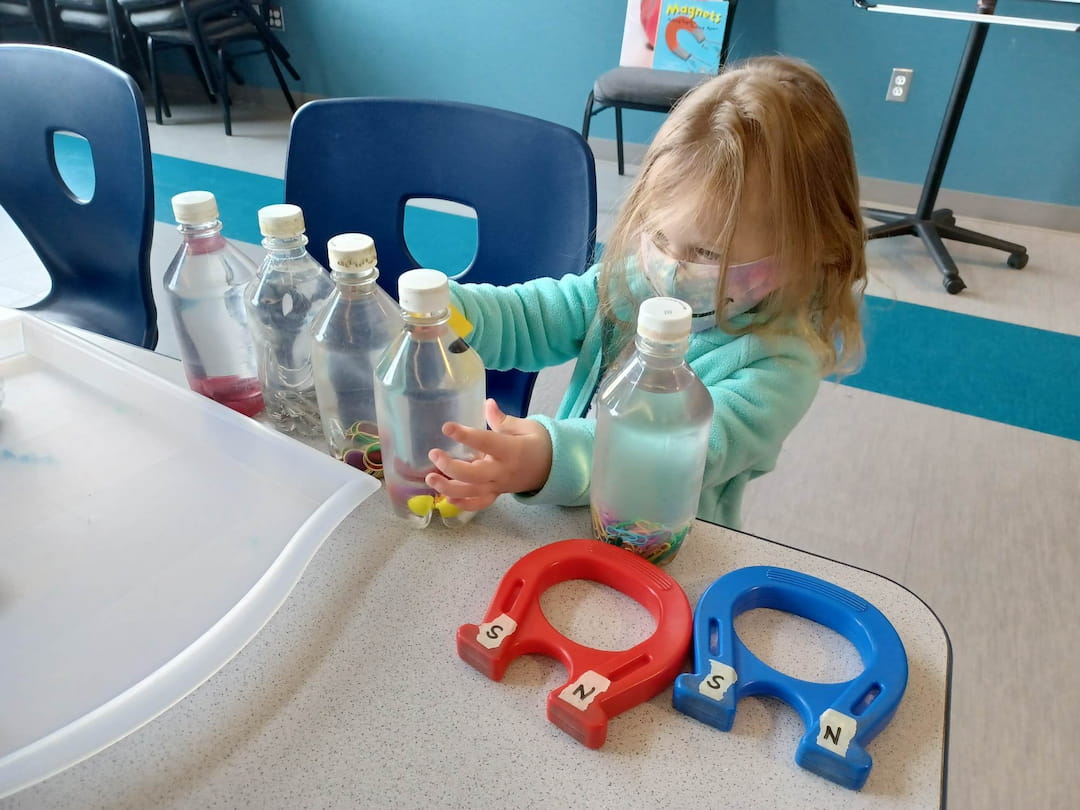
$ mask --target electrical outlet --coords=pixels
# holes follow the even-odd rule
[[[268,26],[272,29],[284,31],[285,27],[282,7],[277,5],[268,5]]]
[[[906,102],[908,97],[913,76],[913,69],[893,68],[890,80],[886,100],[893,102]]]

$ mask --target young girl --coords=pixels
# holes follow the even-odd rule
[[[515,493],[527,503],[588,504],[595,420],[583,418],[602,376],[632,342],[638,303],[654,295],[680,297],[692,306],[695,322],[686,360],[713,396],[714,417],[698,517],[738,528],[741,497],[747,481],[774,468],[782,441],[807,411],[822,376],[850,368],[862,352],[859,303],[867,272],[853,146],[845,119],[826,82],[808,65],[785,57],[754,58],[700,85],[679,103],[657,134],[598,264],[585,273],[509,286],[453,285],[453,301],[475,328],[469,339],[489,368],[536,370],[577,358],[570,385],[554,420],[543,415],[520,419],[503,414],[491,399],[486,404],[487,432],[447,422],[443,433],[478,452],[473,460],[458,460],[437,449],[430,456],[438,471],[428,474],[427,484],[464,509],[486,509],[500,493]]]

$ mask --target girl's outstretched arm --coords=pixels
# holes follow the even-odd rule
[[[452,301],[474,328],[464,339],[480,354],[487,368],[501,370],[515,368],[527,371],[535,371],[573,359],[578,355],[597,306],[596,273],[595,267],[582,275],[567,275],[561,279],[539,278],[529,282],[502,287],[488,284],[451,284]]]

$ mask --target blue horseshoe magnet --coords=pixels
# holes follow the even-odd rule
[[[908,673],[907,654],[895,629],[878,609],[853,593],[825,581],[791,570],[757,565],[736,570],[715,581],[701,597],[694,615],[693,643],[695,671],[678,676],[673,691],[673,705],[677,710],[726,732],[731,729],[738,700],[743,696],[764,695],[782,699],[798,711],[807,729],[796,750],[795,761],[802,767],[847,788],[860,790],[870,773],[873,761],[864,748],[891,720],[906,688]],[[734,617],[754,608],[769,608],[789,612],[831,628],[849,640],[857,649],[865,666],[862,673],[850,681],[826,684],[797,680],[766,665],[751,653],[734,632]]]

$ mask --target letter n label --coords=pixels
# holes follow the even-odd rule
[[[840,713],[831,708],[822,713],[819,722],[820,731],[816,741],[818,745],[831,751],[842,757],[846,756],[849,745],[857,730],[857,723],[855,719]]]
[[[594,671],[587,671],[574,681],[566,686],[559,694],[560,699],[580,710],[585,711],[597,697],[608,689],[611,684],[610,680]]]

